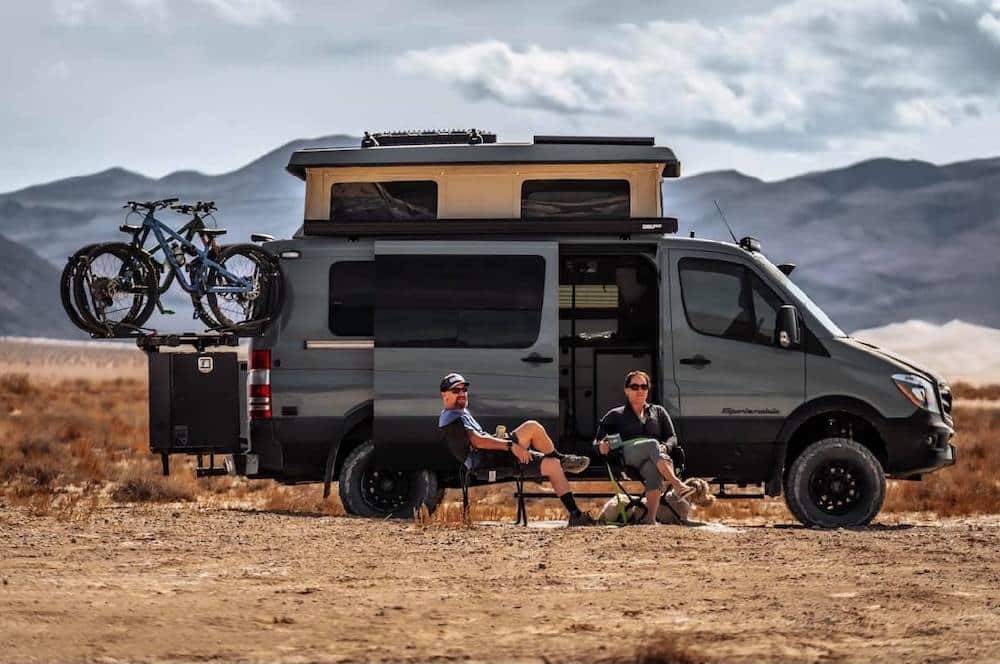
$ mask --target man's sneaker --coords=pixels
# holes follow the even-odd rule
[[[560,462],[562,467],[565,472],[573,474],[577,474],[582,472],[588,468],[590,464],[590,460],[588,457],[584,456],[568,454],[563,454],[560,458]]]
[[[589,513],[581,511],[576,515],[571,515],[568,520],[567,527],[574,527],[597,526],[602,524],[592,517]]]

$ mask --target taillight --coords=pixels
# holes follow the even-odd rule
[[[270,377],[271,351],[267,349],[251,350],[250,357],[250,365],[247,376],[248,394],[248,411],[250,420],[272,419]]]

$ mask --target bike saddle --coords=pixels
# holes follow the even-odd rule
[[[206,228],[198,231],[208,237],[214,237],[222,235],[226,233],[228,229],[212,228]]]
[[[120,232],[132,233],[136,233],[141,230],[142,226],[139,225],[123,224],[119,228]]]
[[[273,236],[267,234],[257,233],[252,233],[250,237],[251,241],[256,243],[259,242],[269,242],[274,240]]]

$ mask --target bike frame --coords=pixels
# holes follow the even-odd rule
[[[207,293],[249,293],[253,284],[245,278],[236,276],[227,270],[220,264],[210,258],[208,254],[209,247],[200,248],[191,241],[197,229],[189,228],[190,222],[180,229],[180,233],[187,231],[188,237],[182,235],[154,217],[152,209],[145,214],[142,225],[142,231],[136,233],[134,242],[141,250],[151,231],[156,239],[158,246],[149,252],[151,254],[159,250],[163,251],[165,261],[169,264],[171,269],[183,290],[189,293],[199,295]],[[169,244],[171,240],[178,242],[188,253],[195,255],[194,261],[199,261],[198,283],[186,279],[180,265],[175,258]],[[237,286],[208,286],[204,282],[208,269],[212,269]]]

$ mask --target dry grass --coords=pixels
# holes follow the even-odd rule
[[[229,477],[195,480],[191,458],[174,457],[171,477],[161,477],[158,459],[148,452],[147,393],[144,382],[130,379],[95,381],[78,379],[59,382],[36,382],[23,374],[0,375],[0,502],[24,506],[34,513],[82,514],[110,501],[133,503],[195,501],[303,515],[344,515],[344,510],[335,495],[324,501],[319,485],[283,486],[273,482]],[[930,475],[922,482],[891,481],[884,510],[888,512],[931,511],[943,515],[1000,513],[1000,409],[958,405],[955,411],[959,465]],[[696,520],[758,518],[791,520],[781,498],[761,500],[726,500],[694,513]],[[515,514],[512,484],[473,488],[470,514],[473,521],[512,520]],[[461,527],[464,522],[459,492],[450,490],[436,513],[417,515],[418,527]],[[528,501],[530,519],[561,519],[564,514],[557,501]],[[982,399],[1000,392],[1000,386],[973,388],[956,384],[956,397]],[[607,491],[607,481],[573,485],[579,491]],[[580,505],[593,511],[603,501],[590,501]]]
[[[1000,401],[1000,384],[991,384],[978,386],[963,382],[958,382],[951,386],[953,398],[965,400],[983,400]]]

